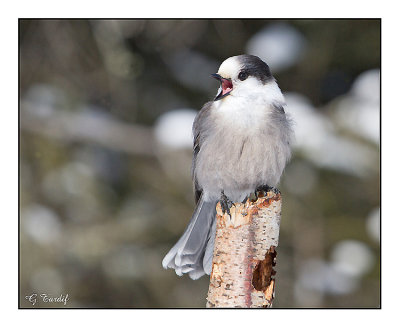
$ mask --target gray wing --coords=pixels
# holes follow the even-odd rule
[[[205,201],[202,192],[195,175],[196,161],[204,139],[207,133],[207,127],[211,126],[209,120],[209,112],[212,106],[212,102],[208,102],[203,107],[198,114],[193,125],[193,134],[194,138],[193,149],[192,176],[194,185],[196,202],[196,209],[185,231],[179,240],[163,259],[162,264],[164,268],[173,268],[179,276],[187,272],[192,279],[197,279],[205,274],[210,274],[212,270],[212,262],[216,229],[216,207],[217,201]]]
[[[192,169],[191,171],[194,188],[195,198],[197,204],[202,194],[202,190],[198,183],[195,173],[196,164],[197,156],[200,150],[203,139],[203,134],[205,123],[209,115],[210,110],[213,103],[214,102],[210,101],[205,104],[199,112],[196,117],[194,121],[192,130],[193,134],[193,152]]]
[[[289,115],[285,112],[284,105],[285,104],[276,102],[272,104],[274,110],[272,116],[272,118],[274,122],[274,126],[278,127],[280,132],[280,140],[290,145],[293,141],[294,137],[293,129],[292,128],[293,122]]]

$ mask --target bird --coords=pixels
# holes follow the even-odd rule
[[[253,55],[244,54],[230,57],[222,62],[217,73],[211,74],[220,84],[216,97],[204,105],[195,118],[192,129],[193,135],[193,157],[191,170],[195,197],[196,207],[186,229],[178,241],[166,255],[162,262],[162,267],[175,269],[176,274],[180,276],[186,273],[195,280],[206,274],[210,275],[212,268],[212,261],[216,230],[216,206],[219,201],[222,209],[230,215],[229,208],[236,202],[243,202],[257,190],[275,190],[286,165],[291,157],[291,145],[294,138],[291,119],[285,111],[286,104],[282,93],[268,65],[258,57]]]

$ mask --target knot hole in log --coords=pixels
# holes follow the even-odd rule
[[[253,272],[252,283],[253,287],[258,291],[266,291],[270,285],[276,272],[273,267],[276,265],[276,257],[277,253],[275,249],[275,246],[271,246],[269,250],[265,255],[265,259],[258,262]]]

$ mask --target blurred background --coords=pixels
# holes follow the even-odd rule
[[[25,295],[46,293],[55,297],[69,294],[68,305],[38,302],[34,307],[133,308],[205,307],[209,280],[208,275],[196,281],[162,268],[161,260],[183,232],[194,208],[190,171],[192,150],[191,127],[194,117],[203,104],[215,96],[219,84],[209,77],[227,57],[244,53],[258,55],[268,63],[287,100],[287,111],[295,122],[296,141],[293,158],[285,171],[279,187],[284,195],[277,264],[275,308],[312,307],[380,307],[380,20],[19,20],[20,51],[20,306],[32,308]]]

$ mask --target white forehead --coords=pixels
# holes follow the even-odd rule
[[[227,59],[220,65],[218,72],[222,77],[227,78],[233,78],[237,76],[238,75],[242,65],[240,63],[238,59],[238,56],[234,56]]]

